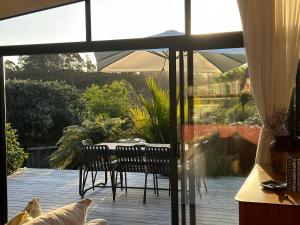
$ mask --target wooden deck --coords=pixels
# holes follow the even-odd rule
[[[88,221],[95,218],[104,218],[108,221],[109,225],[127,225],[140,224],[171,225],[170,207],[171,208],[170,198],[167,191],[160,191],[160,196],[156,196],[151,190],[147,190],[147,204],[142,204],[143,190],[129,189],[127,195],[122,191],[118,189],[115,203],[112,200],[111,188],[99,188],[94,191],[87,192],[86,196],[94,201],[89,210],[88,217]],[[41,205],[45,212],[50,210],[76,201],[80,199],[78,192],[78,171],[64,170],[40,169],[32,169],[26,168],[21,172],[8,177],[9,218],[10,217],[22,210],[29,200],[37,196],[41,198]],[[246,178],[239,177],[219,177],[217,178],[206,178],[208,188],[208,192],[202,191],[202,200],[197,193],[196,205],[197,213],[197,224],[206,225],[231,225],[238,224],[238,206],[234,199],[235,195]],[[144,176],[141,174],[130,174],[128,177],[128,186],[143,186]],[[159,179],[159,183],[160,187],[168,187],[168,179]],[[149,179],[149,185],[151,185],[152,179]]]

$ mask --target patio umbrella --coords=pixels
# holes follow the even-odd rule
[[[159,50],[151,50],[129,51],[119,51],[99,53],[95,53],[97,64],[98,71],[110,73],[123,72],[149,72],[168,71],[168,51],[161,49]],[[207,51],[194,51],[194,72],[199,73],[220,73],[225,72],[242,65],[246,63],[246,59],[245,54],[232,52],[224,53],[225,52]],[[185,62],[187,57],[185,56]]]
[[[168,58],[168,54],[165,50],[149,51],[128,51],[116,52],[94,53],[97,61],[97,67],[99,71],[111,73],[116,72],[137,72],[162,71],[166,70]]]

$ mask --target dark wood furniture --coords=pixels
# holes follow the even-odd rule
[[[294,193],[283,191],[278,191],[264,190],[260,185],[260,183],[271,179],[274,180],[285,180],[284,174],[278,174],[273,172],[269,166],[259,165],[255,165],[252,171],[235,198],[239,203],[239,225],[295,225],[300,224],[300,193]]]

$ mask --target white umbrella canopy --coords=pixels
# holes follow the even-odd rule
[[[168,71],[168,49],[156,49],[152,50],[126,51],[97,52],[94,54],[97,61],[97,67],[99,71],[110,73],[131,72],[151,72]],[[194,51],[194,72],[199,73],[222,73],[242,65],[246,63],[246,57],[243,49],[224,49],[222,50]],[[175,30],[171,30],[152,36],[153,37],[183,35],[183,34]],[[186,66],[187,58],[185,54],[185,64]],[[177,63],[177,69],[179,69],[179,63]]]
[[[109,52],[101,53],[94,53],[97,60],[97,67],[99,71],[110,73],[131,72],[152,72],[167,71],[169,70],[168,65],[169,64],[168,57],[168,50],[142,50],[138,51]],[[220,73],[228,71],[234,68],[242,65],[246,63],[246,59],[244,54],[230,53],[222,53],[211,51],[194,51],[194,72],[199,73]],[[184,60],[186,66],[187,58],[185,54]],[[177,63],[177,69],[179,69],[179,63]]]
[[[166,71],[168,68],[168,61],[167,57],[163,51],[152,52],[150,51],[132,51],[124,53],[121,52],[122,56],[118,55],[119,56],[115,55],[114,58],[107,58],[106,61],[98,61],[98,70],[109,73],[118,72],[139,72],[162,71]],[[107,66],[104,65],[107,64]],[[97,59],[97,54],[96,57]]]

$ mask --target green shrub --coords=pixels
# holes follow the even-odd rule
[[[136,95],[130,84],[123,80],[118,81],[114,81],[111,85],[102,85],[104,86],[93,85],[84,92],[83,96],[83,100],[86,104],[87,110],[87,119],[94,120],[98,116],[113,118],[120,117],[128,117],[130,110],[133,106]]]
[[[13,127],[18,130],[22,146],[27,147],[31,146],[50,145],[55,144],[61,135],[64,127],[81,122],[81,115],[85,108],[83,103],[80,99],[81,95],[80,91],[64,82],[52,81],[18,80],[9,80],[7,83],[7,116]]]
[[[6,125],[7,149],[7,166],[8,174],[11,174],[18,170],[22,165],[24,161],[27,157],[27,155],[21,147],[19,142],[18,141],[18,137],[17,132],[14,128],[13,130],[11,126],[8,122]]]

